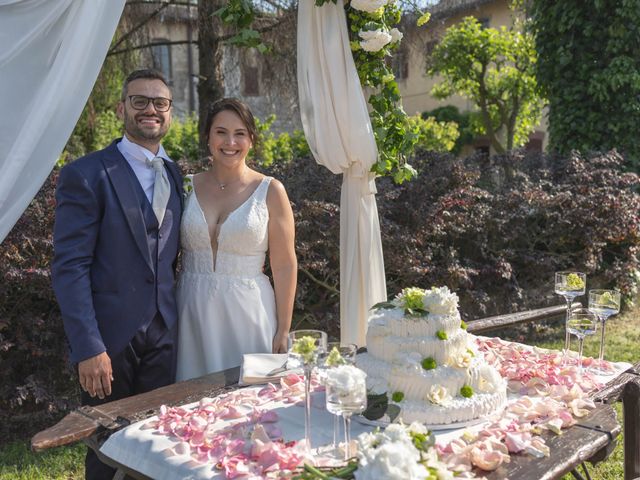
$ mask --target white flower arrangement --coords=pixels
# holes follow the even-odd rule
[[[423,300],[424,309],[433,314],[452,314],[456,312],[458,308],[458,296],[449,290],[445,285],[444,287],[433,287],[425,292]]]
[[[379,51],[392,41],[392,37],[386,30],[376,29],[377,30],[360,31],[359,35],[362,40],[360,43],[360,47],[367,52],[377,52]]]
[[[458,306],[458,296],[452,292],[445,286],[441,287],[433,287],[428,290],[415,287],[409,287],[402,290],[390,303],[386,302],[374,306],[373,308],[380,306],[384,308],[394,307],[403,309],[407,313],[413,314],[423,312],[427,312],[431,314],[449,315],[457,312]]]
[[[362,370],[352,365],[342,365],[328,369],[325,374],[325,383],[329,388],[334,389],[339,396],[344,399],[351,397],[353,401],[359,401],[364,395],[366,398],[366,373]]]
[[[433,437],[423,425],[415,422],[408,426],[400,424],[391,424],[385,430],[362,434],[357,438],[358,448],[358,467],[354,474],[355,479],[359,480],[398,479],[407,480],[431,478],[430,471],[436,473],[438,479],[446,480],[453,477],[451,473],[447,471],[446,465],[438,460],[436,452],[433,446]]]
[[[399,30],[397,28],[393,28],[388,32],[391,36],[391,43],[396,43],[401,41],[403,37],[403,33]]]
[[[376,13],[380,9],[384,7],[388,2],[388,0],[351,0],[350,4],[352,8],[372,14]]]

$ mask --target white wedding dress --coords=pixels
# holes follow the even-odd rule
[[[271,353],[273,339],[277,326],[274,292],[269,280],[263,271],[268,242],[268,213],[266,197],[271,178],[265,176],[258,187],[245,202],[229,214],[219,228],[217,253],[214,259],[208,226],[194,190],[187,197],[181,225],[182,268],[177,287],[177,299],[179,319],[179,335],[177,369],[177,380],[180,381],[233,367],[240,366],[244,353]]]

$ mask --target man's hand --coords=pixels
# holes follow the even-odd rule
[[[102,399],[111,394],[111,383],[113,379],[111,362],[110,358],[105,351],[95,356],[79,362],[78,367],[80,384],[83,390],[93,397],[97,396]]]

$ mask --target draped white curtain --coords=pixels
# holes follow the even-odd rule
[[[0,0],[0,242],[4,239],[23,212],[53,168],[81,113],[99,72],[124,7],[125,0]]]
[[[378,216],[375,195],[374,175],[369,171],[377,159],[377,151],[366,103],[349,45],[346,18],[342,1],[317,7],[312,0],[299,1],[297,45],[297,65],[299,98],[303,128],[311,150],[317,162],[336,174],[342,174],[340,246],[340,303],[341,341],[365,346],[368,311],[373,304],[386,300],[386,286]]]

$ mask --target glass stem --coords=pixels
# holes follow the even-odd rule
[[[580,336],[578,337],[579,341],[579,348],[578,361],[579,371],[581,374],[583,369],[582,364],[582,354],[583,350],[584,336]]]
[[[572,297],[564,296],[567,304],[566,308],[565,329],[565,341],[562,358],[562,366],[566,366],[569,362],[568,361],[570,346],[570,334],[569,330],[568,325],[570,319],[571,311]]]
[[[607,318],[605,317],[600,317],[601,323],[601,336],[600,340],[599,359],[598,365],[601,369],[604,358],[605,338],[605,327]]]
[[[337,450],[339,441],[338,442],[339,430],[339,419],[338,415],[333,415],[334,419],[333,432],[333,445],[334,451]]]
[[[304,366],[305,382],[305,438],[307,451],[310,452],[311,450],[311,437],[310,439],[311,423],[310,415],[311,411],[311,398],[310,394],[311,376],[312,369],[310,367]]]
[[[351,457],[351,434],[350,430],[351,426],[351,413],[343,413],[344,422],[345,436],[345,461],[348,461]]]
[[[568,297],[565,297],[567,304],[565,324],[565,344],[564,348],[565,352],[565,357],[570,348],[570,335],[568,327],[568,323],[570,319],[571,307],[572,302],[572,298]]]

